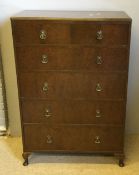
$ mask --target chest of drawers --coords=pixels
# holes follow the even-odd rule
[[[23,144],[23,157],[25,160],[24,165],[28,165],[28,156],[33,152],[37,152],[94,153],[110,154],[119,157],[119,165],[124,166],[124,133],[126,110],[126,98],[127,90],[128,68],[130,41],[131,19],[123,12],[78,12],[34,11],[24,11],[11,18],[15,55],[20,107]]]

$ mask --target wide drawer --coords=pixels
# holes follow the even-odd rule
[[[72,100],[68,101],[64,100],[63,101],[57,100],[58,101],[48,100],[36,100],[22,100],[21,103],[22,118],[24,123],[36,123],[57,124],[104,124],[121,125],[124,123],[125,115],[125,110],[126,106],[124,101],[95,101],[91,100],[87,101],[83,100]]]
[[[43,45],[39,46],[28,46],[16,47],[16,56],[17,60],[18,68],[19,71],[26,70],[84,70],[103,71],[127,71],[128,67],[128,53],[126,48],[109,48],[103,47],[105,48],[96,47],[74,46],[46,46]]]
[[[76,125],[70,126],[72,125],[51,126],[38,124],[32,125],[34,124],[23,125],[24,145],[24,150],[27,151],[54,151],[58,150],[65,151],[89,152],[102,151],[121,151],[123,146],[123,128],[121,127],[96,126],[90,125]]]
[[[16,44],[78,44],[109,45],[124,45],[128,44],[129,26],[129,24],[124,24],[114,23],[116,24],[104,23],[106,24],[101,23],[85,21],[86,22],[76,21],[77,22],[69,21],[62,21],[32,20],[14,20],[12,21],[13,29],[14,40]]]
[[[29,98],[35,98],[56,99],[90,99],[94,98],[95,99],[107,98],[122,99],[126,97],[126,88],[127,76],[128,75],[119,73],[119,74],[114,73],[112,74],[109,73],[105,74],[96,74],[89,72],[90,73],[84,72],[58,72],[48,71],[50,72],[40,73],[20,73],[19,77],[20,93],[20,97]]]

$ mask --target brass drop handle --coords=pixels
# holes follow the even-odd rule
[[[96,36],[97,40],[102,40],[103,38],[103,34],[102,30],[98,30],[100,31],[97,31],[97,38]]]
[[[96,91],[99,92],[103,91],[102,90],[102,88],[100,84],[98,82],[96,86]]]
[[[47,36],[47,34],[45,30],[41,30],[40,33],[40,38],[41,40],[45,40]]]
[[[41,63],[43,64],[47,64],[48,62],[48,56],[45,54],[43,54],[41,58]]]
[[[53,136],[47,135],[46,138],[47,138],[46,142],[49,144],[51,144],[53,142],[52,137]]]
[[[52,115],[50,111],[50,109],[46,108],[45,110],[44,117],[47,118],[51,117]]]
[[[98,136],[96,136],[94,142],[96,144],[100,144],[101,142],[100,137]]]
[[[97,56],[96,60],[96,64],[99,65],[103,64],[102,63],[102,57],[101,56]]]
[[[101,113],[99,109],[97,109],[96,112],[96,118],[100,118],[101,117]]]
[[[46,92],[48,91],[48,83],[46,82],[45,81],[42,89],[45,93]]]

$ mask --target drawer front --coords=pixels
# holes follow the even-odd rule
[[[93,101],[75,100],[65,101],[67,100],[61,101],[44,101],[27,100],[23,100],[21,103],[22,109],[21,107],[23,122],[26,123],[37,123],[58,124],[116,124],[121,125],[124,123],[125,113],[125,102],[121,101],[117,102],[118,101]]]
[[[31,98],[35,98],[56,99],[93,99],[111,98],[118,99],[125,98],[126,94],[126,84],[127,78],[126,74],[97,74],[82,72],[47,72],[43,73],[22,73],[19,75],[20,93],[20,97]]]
[[[127,49],[125,48],[106,48],[94,47],[72,46],[45,46],[44,45],[40,46],[16,47],[16,54],[18,66],[19,70],[82,70],[103,71],[127,71],[128,65],[128,56]]]
[[[16,44],[45,44],[49,43],[50,44],[59,43],[63,44],[70,43],[70,31],[69,24],[60,23],[51,21],[48,21],[44,20],[45,21],[40,20],[36,21],[36,20],[17,20],[13,21],[12,20],[13,30],[14,40]]]
[[[14,20],[16,21],[12,21],[13,29],[14,40],[16,44],[76,44],[107,45],[126,45],[128,42],[129,29],[129,25],[127,24],[104,24],[92,22],[82,22],[78,21],[74,22],[67,22],[49,21],[37,20],[39,21],[33,20]]]
[[[84,151],[89,152],[94,151],[118,151],[122,150],[123,142],[123,129],[122,127],[118,127],[96,126],[91,126],[93,125],[87,126],[82,126],[78,125],[74,126],[67,125],[59,126],[49,127],[46,125],[35,124],[35,125],[30,124],[28,125],[24,125],[24,150],[27,151],[52,151],[57,150],[70,151],[75,151],[80,152]]]
[[[83,44],[108,45],[126,45],[128,44],[129,26],[128,24],[107,24],[109,23],[94,25],[93,23],[89,23],[89,22],[85,24],[75,24],[71,25],[71,43],[78,44],[78,43]]]

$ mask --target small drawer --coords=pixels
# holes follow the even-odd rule
[[[55,101],[51,100],[22,100],[21,103],[22,118],[24,123],[37,123],[58,124],[109,124],[122,125],[124,122],[125,116],[126,106],[124,101],[97,101],[89,100],[91,101],[79,100],[71,100],[69,101],[65,100],[61,101],[59,100]]]
[[[87,22],[82,24],[78,23],[71,25],[71,43],[78,44],[88,44],[104,46],[115,46],[126,45],[128,44],[129,34],[129,27],[131,27],[127,24],[118,24],[100,23],[95,23]]]
[[[49,71],[51,72],[39,73],[20,73],[19,79],[20,89],[20,97],[29,98],[33,98],[56,99],[108,99],[125,99],[126,95],[126,90],[127,74],[123,74],[119,73],[120,74],[112,73],[114,74],[106,73],[99,73],[95,74],[90,72],[89,73],[85,72],[53,72]]]
[[[42,20],[14,20],[12,21],[14,40],[15,44],[48,44],[46,43],[53,44],[65,44],[70,42],[70,29],[68,24],[60,23],[52,21]]]
[[[128,53],[126,48],[116,48],[96,47],[74,46],[46,46],[42,45],[40,46],[16,47],[16,57],[19,71],[28,70],[82,70],[103,71],[127,71],[128,67]]]
[[[80,152],[92,152],[103,151],[107,152],[116,151],[120,151],[122,150],[123,142],[123,128],[121,127],[98,126],[88,125],[78,125],[74,126],[70,125],[52,126],[50,126],[42,124],[27,124],[23,126],[24,130],[23,129],[24,141],[24,150],[27,151],[65,151],[75,152],[73,151]]]

